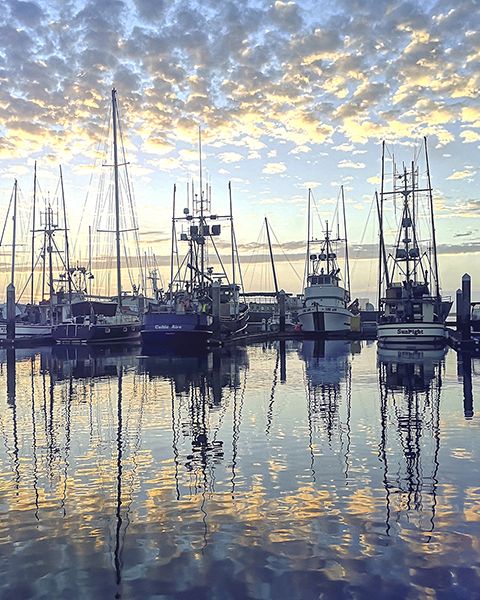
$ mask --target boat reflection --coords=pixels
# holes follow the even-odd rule
[[[308,421],[312,479],[316,482],[315,461],[317,456],[330,452],[343,456],[345,478],[348,482],[350,462],[351,430],[350,422],[351,418],[351,405],[352,373],[350,361],[351,351],[351,343],[344,340],[303,340],[299,353],[305,364],[305,381]],[[345,399],[345,404],[342,408],[342,395]],[[325,448],[325,438],[327,443]]]
[[[397,525],[403,514],[423,531],[433,532],[437,500],[440,436],[440,400],[442,385],[442,366],[447,349],[401,350],[378,348],[378,361],[380,397],[381,437],[379,445],[379,455],[384,467],[384,484],[386,495],[386,533],[390,536],[393,514]]]

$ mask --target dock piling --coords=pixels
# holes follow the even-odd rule
[[[283,289],[279,291],[277,298],[279,311],[279,332],[285,332],[285,324],[286,302],[286,295]]]
[[[221,334],[220,311],[220,284],[217,280],[212,283],[212,307],[213,327],[214,337],[216,340],[220,340]]]
[[[470,339],[471,335],[471,276],[467,273],[465,273],[462,278],[462,316],[461,323],[462,339],[466,340]]]
[[[13,343],[15,339],[15,319],[16,315],[15,292],[15,287],[11,282],[7,287],[7,293],[6,291],[7,301],[7,312],[6,337],[7,341]]]

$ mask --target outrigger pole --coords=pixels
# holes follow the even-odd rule
[[[429,163],[428,151],[427,144],[427,139],[424,135],[424,145],[426,162],[428,185],[430,211],[432,230],[433,253],[434,259],[435,288],[437,299],[441,298],[440,297],[440,288],[439,279],[438,260],[437,255],[436,234],[434,216],[433,196],[432,191]]]
[[[383,261],[383,268],[385,272],[386,283],[387,287],[389,279],[384,241],[383,230],[383,213],[384,191],[385,167],[385,140],[382,144],[381,180],[381,185],[380,198],[379,200],[377,192],[375,193],[376,199],[379,222],[379,267],[378,290],[378,309],[380,312],[381,304],[382,280],[383,280],[382,263]]]
[[[171,247],[170,273],[170,286],[169,297],[171,304],[173,301],[173,283],[174,273],[173,275],[174,267],[174,254],[176,234],[175,217],[175,212],[176,190],[176,184],[174,184],[173,191],[173,199],[172,222]]]
[[[64,228],[65,244],[66,264],[68,287],[69,303],[71,306],[72,300],[72,287],[70,266],[69,247],[69,242],[67,224],[66,206],[65,201],[64,184],[63,179],[62,166],[59,167],[60,173],[60,179],[62,199],[62,206],[64,218]]]
[[[307,237],[306,256],[306,260],[304,274],[303,288],[304,290],[308,279],[309,268],[310,252],[310,242],[311,234],[310,230],[311,226],[310,220],[311,216],[310,217],[311,207],[311,188],[308,189],[307,214],[308,215],[307,220]]]
[[[274,260],[271,242],[268,221],[266,217],[265,218],[265,223],[268,243],[271,262],[274,281],[275,292],[277,297],[278,297],[279,291],[277,278]]]
[[[343,214],[343,221],[345,241],[345,256],[347,285],[347,289],[349,297],[349,301],[351,299],[351,295],[350,272],[349,264],[348,243],[347,233],[346,214],[345,205],[344,188],[342,184],[341,189],[342,204]]]

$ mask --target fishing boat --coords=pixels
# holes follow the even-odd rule
[[[377,201],[380,229],[379,264],[379,320],[377,332],[379,344],[409,344],[415,346],[425,344],[446,344],[447,334],[445,322],[452,304],[450,300],[441,298],[435,230],[433,199],[428,156],[427,141],[424,137],[423,145],[427,180],[424,186],[419,186],[419,165],[412,161],[410,169],[404,166],[402,172],[397,172],[394,164],[393,190],[385,192],[385,143],[383,143],[382,162],[381,194]],[[385,203],[388,198],[396,200],[400,196],[401,210],[397,236],[393,251],[387,255],[384,233]],[[427,204],[428,218],[427,223],[431,236],[427,244],[420,236],[419,223],[423,208],[421,203],[426,200]]]
[[[340,334],[350,331],[352,314],[349,308],[350,298],[350,282],[344,194],[342,185],[341,191],[344,237],[340,236],[340,228],[338,224],[336,237],[332,237],[332,232],[327,221],[324,233],[324,239],[320,241],[311,236],[311,189],[308,198],[308,219],[306,285],[304,289],[304,301],[303,306],[298,312],[298,319],[305,334],[317,335]],[[341,270],[339,266],[336,249],[340,243],[344,245],[346,288],[341,285]],[[313,252],[315,245],[319,248],[318,252]]]
[[[126,229],[122,228],[121,219],[119,169],[123,165],[126,169],[126,162],[119,164],[118,149],[118,142],[119,116],[116,90],[112,88],[111,99],[112,110],[113,158],[113,180],[115,228],[111,233],[115,233],[115,248],[117,293],[115,301],[96,301],[85,294],[76,300],[72,302],[71,286],[72,282],[71,269],[67,266],[67,278],[70,289],[68,295],[62,294],[63,303],[55,303],[51,297],[52,311],[55,311],[55,304],[61,304],[66,305],[70,315],[65,319],[62,312],[62,320],[54,324],[52,333],[56,343],[121,343],[140,341],[141,322],[138,316],[124,306],[124,296],[122,291],[121,268],[121,235]]]
[[[171,241],[170,282],[167,295],[157,303],[150,303],[143,320],[142,339],[145,345],[171,344],[181,348],[187,346],[204,347],[214,335],[214,312],[218,310],[219,337],[225,337],[238,333],[246,328],[249,314],[248,305],[240,299],[241,286],[235,281],[239,266],[233,222],[231,185],[229,185],[230,215],[218,215],[211,212],[211,188],[207,185],[204,190],[202,172],[201,133],[199,129],[199,170],[200,190],[196,195],[192,184],[191,201],[187,198],[188,206],[184,208],[182,216],[176,216],[176,186],[174,186]],[[221,234],[221,221],[229,221],[231,236],[231,270],[228,276],[216,242]],[[208,252],[208,246],[213,250],[214,259],[220,269],[215,273]],[[188,249],[180,261],[178,241],[186,244]],[[218,305],[215,309],[215,294]]]

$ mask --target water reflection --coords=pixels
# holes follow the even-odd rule
[[[475,363],[480,363],[479,359],[475,358],[468,354],[457,353],[457,371],[459,378],[461,378],[463,386],[464,410],[464,416],[466,420],[470,420],[474,418],[473,395],[472,375],[473,373]]]
[[[1,546],[2,554],[0,596],[9,586],[17,597],[153,597],[258,597],[305,598],[366,595],[378,587],[380,597],[404,597],[412,585],[420,594],[429,589],[447,594],[474,588],[478,576],[473,567],[479,556],[478,449],[450,441],[477,426],[475,419],[467,421],[453,401],[463,386],[465,415],[473,415],[473,395],[477,385],[475,365],[462,360],[463,383],[456,383],[457,365],[453,363],[454,378],[448,378],[443,354],[378,353],[375,365],[376,347],[335,341],[306,341],[218,351],[197,356],[144,356],[141,351],[59,348],[0,354],[0,428],[4,446],[0,448]],[[439,573],[453,573],[452,582],[443,583]],[[441,411],[448,415],[441,427]]]
[[[344,469],[345,477],[348,481],[350,447],[351,443],[351,428],[350,424],[351,404],[351,367],[350,363],[351,343],[343,340],[303,340],[299,354],[305,362],[305,384],[307,399],[307,407],[312,479],[316,482],[315,459],[317,453],[324,454],[325,450],[322,443],[326,437],[329,450],[344,457]],[[342,401],[342,382],[344,383],[345,413],[343,417],[339,414]]]
[[[386,494],[386,532],[390,534],[392,510],[398,520],[403,512],[410,518],[414,518],[414,513],[421,519],[425,516],[429,522],[427,526],[421,521],[418,526],[423,530],[433,531],[436,506],[437,476],[439,466],[440,432],[440,400],[442,385],[442,362],[446,353],[445,349],[409,351],[378,348],[380,398],[381,438],[379,446],[379,454],[384,466],[384,483]]]

